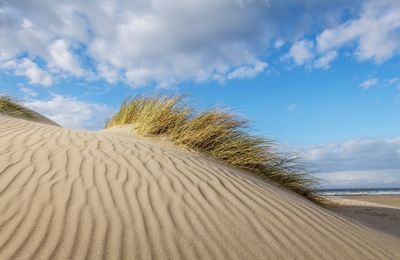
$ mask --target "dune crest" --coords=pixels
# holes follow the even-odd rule
[[[128,138],[105,133],[93,133],[66,129],[27,121],[0,115],[0,259],[264,259],[292,258],[301,259],[394,259],[400,255],[400,240],[351,222],[328,210],[320,207],[293,193],[247,176],[244,172],[225,166],[208,159],[147,141],[142,139]]]
[[[46,124],[54,126],[61,126],[56,123],[48,118],[22,105],[18,104],[18,102],[7,96],[0,95],[0,115],[2,115],[14,117],[39,123]]]

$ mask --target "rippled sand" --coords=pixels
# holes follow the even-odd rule
[[[400,254],[400,240],[351,221],[329,210],[317,206],[290,192],[283,190],[239,170],[233,169],[202,156],[144,139],[120,136],[109,133],[95,133],[64,129],[59,127],[0,116],[0,259],[288,259],[396,259]]]

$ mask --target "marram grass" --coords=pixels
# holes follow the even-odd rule
[[[0,96],[0,113],[2,113],[6,115],[29,120],[35,119],[34,113],[28,109],[20,105],[15,101],[9,97],[5,96]]]
[[[248,121],[228,111],[217,109],[212,109],[198,113],[194,113],[192,108],[187,103],[182,96],[155,96],[151,97],[145,96],[136,96],[123,102],[118,112],[113,115],[106,123],[106,128],[126,124],[133,124],[136,133],[145,136],[153,136],[166,138],[178,145],[201,152],[239,168],[248,170],[262,176],[315,202],[322,202],[322,198],[317,193],[315,187],[316,179],[309,175],[307,167],[297,161],[294,156],[279,153],[275,151],[273,142],[265,138],[248,134]]]

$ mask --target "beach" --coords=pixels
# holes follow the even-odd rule
[[[353,196],[344,196],[344,198],[354,200],[372,203],[382,204],[383,205],[395,207],[399,207],[400,209],[400,195],[355,195]]]
[[[327,198],[333,202],[331,210],[347,218],[369,227],[378,231],[386,233],[400,238],[400,195],[353,195],[351,196],[330,196]]]

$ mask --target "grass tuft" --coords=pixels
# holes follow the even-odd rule
[[[225,162],[236,167],[254,172],[317,203],[321,203],[322,199],[315,188],[316,179],[312,177],[306,167],[293,156],[279,153],[275,151],[273,142],[265,138],[249,134],[248,120],[239,117],[228,111],[213,109],[198,113],[194,113],[192,108],[186,103],[184,97],[180,96],[165,97],[159,96],[151,97],[138,96],[125,100],[117,113],[112,116],[106,123],[106,128],[126,124],[133,124],[137,134],[148,136],[166,137],[174,143],[181,146],[198,151]]]
[[[35,119],[34,113],[28,109],[20,105],[15,101],[11,98],[7,96],[0,96],[0,113],[2,113],[6,115],[29,120]]]

